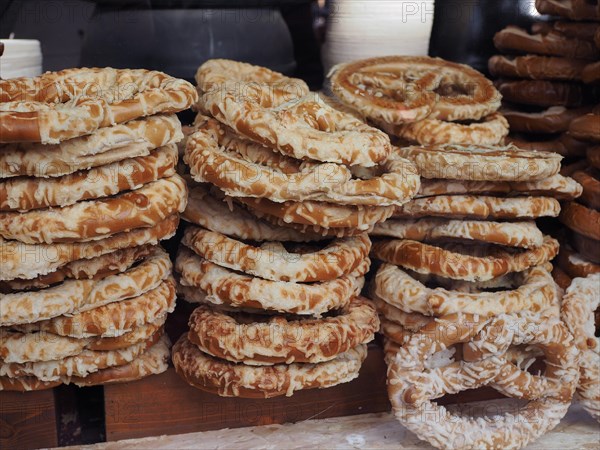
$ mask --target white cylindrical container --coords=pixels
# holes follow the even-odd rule
[[[27,39],[2,39],[0,42],[5,45],[3,54],[0,58],[0,77],[4,79],[20,77],[32,77],[42,74],[42,54],[39,40]]]
[[[377,56],[396,55],[427,55],[434,14],[434,0],[331,0],[325,43],[322,50],[323,65],[326,73],[337,63]]]

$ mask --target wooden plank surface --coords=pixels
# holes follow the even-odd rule
[[[380,347],[372,346],[358,378],[352,382],[326,389],[299,391],[291,397],[278,397],[270,399],[250,399],[222,398],[189,386],[171,369],[163,374],[131,383],[105,386],[106,436],[108,441],[166,434],[176,434],[200,431],[294,422],[310,419],[351,415],[390,410],[385,387],[386,370]]]
[[[166,436],[101,444],[89,448],[95,450],[147,449],[205,449],[224,448],[229,450],[264,449],[337,448],[358,448],[400,450],[409,449],[431,449],[428,444],[418,440],[416,436],[399,424],[390,413],[380,413],[328,419],[304,421],[296,424],[280,425],[269,425],[257,427],[212,431],[173,436]],[[549,450],[553,449],[568,450],[582,449],[591,450],[600,448],[600,425],[576,404],[555,429],[525,448],[532,450]],[[478,404],[482,407],[490,406],[490,402]]]
[[[40,391],[20,393],[16,392],[0,392],[0,449],[27,449],[43,447],[54,447],[58,445],[54,394],[53,390]]]

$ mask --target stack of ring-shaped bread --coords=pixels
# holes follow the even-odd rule
[[[197,102],[197,92],[191,84],[156,71],[108,69],[71,69],[30,78],[0,79],[0,390],[40,390],[68,382],[82,386],[129,381],[166,371],[170,344],[163,329],[167,314],[174,309],[176,288],[172,275],[172,263],[158,242],[174,235],[188,198],[185,181],[176,174],[177,142],[184,137],[176,113]]]
[[[508,132],[508,122],[499,111],[501,97],[491,81],[470,67],[436,58],[421,56],[385,56],[339,64],[331,69],[329,76],[331,90],[339,101],[351,108],[400,142],[427,145],[451,143],[460,144],[482,144],[495,145],[503,142]]]
[[[373,240],[371,258],[379,264],[368,290],[379,312],[387,362],[389,395],[397,418],[421,438],[440,448],[520,448],[555,426],[566,412],[577,385],[579,352],[560,316],[561,288],[553,281],[551,261],[558,254],[559,242],[539,230],[535,219],[560,215],[560,200],[571,201],[580,196],[583,188],[573,179],[560,175],[561,155],[500,144],[506,133],[493,142],[478,138],[458,144],[451,135],[424,128],[425,138],[413,139],[422,145],[398,144],[395,153],[415,163],[421,176],[421,188],[414,199],[396,208],[390,219],[375,226],[370,235]],[[408,82],[422,86],[459,68],[436,60],[389,57],[345,64],[332,71],[331,89],[346,106],[353,107],[376,123],[395,123],[398,130],[425,116],[427,121],[479,119],[495,111],[500,98],[488,81],[482,83],[480,74],[464,79],[447,75],[447,79],[424,89],[433,96],[410,96],[415,91],[403,85]],[[507,397],[529,400],[523,412],[528,418],[525,423],[510,413],[493,417],[459,416],[433,402],[438,397],[488,385]],[[532,362],[547,363],[540,376],[527,371]],[[465,92],[469,80],[475,84],[469,97]],[[438,67],[441,76],[426,64]]]
[[[185,146],[184,159],[189,169],[190,197],[183,217],[187,223],[175,265],[181,298],[199,305],[189,319],[190,329],[173,348],[173,362],[178,373],[191,385],[222,396],[257,397],[288,396],[301,389],[324,388],[356,379],[371,340],[380,326],[374,305],[360,295],[370,263],[371,241],[366,233],[414,196],[421,185],[415,165],[392,149],[388,136],[345,111],[334,109],[302,82],[257,66],[225,60],[211,60],[199,67],[196,78],[200,95],[198,116]]]
[[[539,13],[556,16],[555,20],[535,22],[530,31],[514,26],[509,26],[497,33],[494,38],[494,44],[501,54],[491,57],[488,64],[490,73],[499,80],[495,82],[503,97],[504,104],[501,111],[509,122],[511,133],[507,140],[523,148],[556,152],[571,160],[583,159],[591,145],[586,137],[600,135],[600,111],[593,109],[600,101],[600,13],[586,0],[537,0],[535,4]]]

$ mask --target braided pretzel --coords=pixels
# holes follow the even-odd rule
[[[201,96],[202,108],[221,122],[232,128],[241,135],[256,142],[275,149],[280,153],[299,159],[311,159],[319,161],[351,165],[373,166],[386,159],[391,150],[389,139],[384,133],[368,125],[351,115],[334,109],[322,100],[317,93],[311,93],[299,98],[286,99],[284,95],[279,95],[267,87],[249,83],[225,83],[218,89],[212,89]]]
[[[547,197],[513,197],[507,198],[484,196],[454,195],[441,195],[437,196],[415,199],[396,209],[392,217],[397,218],[416,218],[429,216],[451,218],[465,218],[486,220],[491,219],[529,219],[543,217],[557,217],[561,211],[560,204],[555,198]]]
[[[192,344],[186,335],[183,335],[173,348],[173,363],[178,374],[192,386],[224,397],[267,398],[284,395],[291,396],[295,391],[314,388],[324,388],[351,381],[357,377],[361,366],[367,354],[366,345],[361,345],[342,354],[330,361],[317,364],[303,363],[281,364],[270,366],[251,366],[243,364],[236,364],[209,356]]]
[[[331,88],[335,95],[370,119],[394,125],[421,120],[428,116],[432,119],[449,121],[468,120],[478,120],[496,111],[500,105],[500,97],[493,84],[480,73],[465,65],[450,62],[437,58],[401,56],[387,56],[356,61],[335,66],[330,73]]]
[[[523,272],[511,274],[503,280],[497,280],[496,284],[500,284],[504,289],[497,292],[489,292],[478,289],[477,283],[471,283],[447,282],[449,289],[440,287],[436,288],[430,288],[411,276],[395,265],[384,263],[379,269],[375,278],[375,293],[383,300],[407,312],[416,312],[426,315],[439,315],[463,312],[486,315],[517,312],[527,310],[539,312],[551,308],[556,302],[558,291],[547,266],[534,267]],[[460,287],[464,287],[464,291],[454,290]],[[512,285],[519,287],[513,288],[507,287]],[[466,290],[471,287],[471,292]]]
[[[527,151],[511,145],[507,146],[463,145],[433,145],[424,147],[414,146],[399,148],[399,154],[415,163],[424,178],[491,181],[535,181],[544,179],[559,173],[562,156],[543,152]]]
[[[190,328],[188,339],[206,354],[226,360],[252,365],[267,365],[285,363],[318,363],[331,360],[356,346],[370,342],[379,326],[379,321],[375,310],[368,300],[356,296],[346,307],[339,310],[335,316],[318,319],[309,319],[289,320],[281,316],[262,317],[216,310],[205,305],[199,306],[192,314],[189,321]],[[245,319],[252,320],[254,316],[259,321],[247,323]]]
[[[412,240],[381,240],[374,243],[372,253],[373,257],[391,264],[395,264],[422,274],[432,274],[452,279],[470,281],[487,281],[510,273],[521,272],[535,266],[543,264],[551,260],[557,255],[559,247],[558,241],[546,236],[542,246],[523,251],[512,251],[508,249],[476,245],[453,244],[439,245],[432,245]]]
[[[419,437],[439,448],[521,448],[555,426],[567,411],[577,380],[576,351],[564,327],[558,322],[546,323],[515,336],[512,343],[533,345],[543,350],[546,362],[546,369],[542,379],[545,389],[538,391],[529,391],[526,382],[531,381],[534,377],[526,372],[519,370],[501,354],[494,354],[478,361],[439,361],[433,357],[436,353],[456,344],[468,342],[490,326],[490,322],[472,315],[465,314],[448,316],[431,323],[412,336],[406,344],[388,357],[388,392],[394,413],[400,422]],[[453,414],[445,408],[432,402],[433,399],[490,384],[507,386],[510,382],[514,383],[512,391],[515,397],[532,400],[518,413],[526,416],[519,419],[512,414],[498,415],[491,417],[472,418]],[[565,341],[555,340],[554,330],[559,330]],[[426,415],[435,414],[436,420],[425,420]],[[507,315],[504,320],[510,324],[513,319]]]
[[[468,145],[495,145],[503,143],[504,139],[508,134],[509,128],[508,123],[502,114],[495,112],[483,118],[479,121],[471,121],[467,123],[460,123],[448,122],[437,119],[427,118],[412,123],[396,125],[381,123],[377,123],[378,127],[389,134],[406,140],[410,142],[425,145],[457,144]]]
[[[177,174],[145,185],[133,191],[125,192],[113,197],[84,201],[59,209],[46,209],[29,211],[25,213],[9,212],[0,214],[0,236],[6,239],[14,239],[26,243],[54,243],[101,239],[117,233],[128,231],[136,228],[153,226],[170,216],[184,210],[187,199],[187,189],[185,183]]]
[[[157,247],[154,251],[139,264],[130,268],[126,271],[97,280],[92,279],[70,280],[55,286],[37,291],[8,294],[0,294],[0,326],[6,326],[24,323],[29,323],[62,315],[86,311],[110,303],[116,302],[137,296],[159,285],[170,273],[172,266],[168,256],[164,251]]]
[[[398,220],[392,219],[376,225],[369,235],[426,242],[447,239],[455,239],[490,243],[513,247],[531,248],[540,246],[544,243],[544,238],[534,221],[520,222],[492,222],[476,220],[456,220],[441,218],[424,218],[413,220]]]
[[[124,191],[133,190],[143,185],[168,177],[175,175],[175,167],[177,160],[177,151],[175,145],[157,149],[149,155],[120,161],[92,169],[57,178],[45,179],[33,178],[15,178],[0,182],[0,211],[18,211],[25,212],[30,210],[56,206],[63,207],[82,201],[112,196]]]
[[[332,280],[354,271],[369,254],[371,243],[367,235],[365,234],[333,241],[323,248],[313,251],[305,250],[301,246],[297,252],[288,252],[280,242],[267,242],[258,247],[235,240],[219,233],[191,226],[186,229],[181,242],[202,258],[224,267],[266,279],[276,281],[309,282]]]
[[[368,271],[370,261],[366,259],[352,272],[336,279],[317,283],[298,283],[266,280],[236,273],[201,258],[185,247],[181,247],[176,260],[175,268],[181,275],[180,283],[185,287],[199,288],[208,294],[203,300],[219,305],[223,304],[235,307],[252,308],[304,315],[318,316],[330,310],[343,307],[360,292],[364,283],[363,275]]]
[[[229,196],[238,197],[266,197],[275,202],[313,200],[356,205],[399,205],[411,198],[418,189],[419,181],[415,167],[409,162],[393,154],[380,164],[378,168],[382,175],[375,175],[367,179],[356,179],[347,167],[331,163],[320,164],[308,163],[297,165],[296,161],[288,163],[289,157],[278,160],[277,155],[260,145],[249,143],[219,125],[216,121],[209,119],[203,124],[198,126],[197,131],[188,138],[184,159],[189,166],[194,180],[198,182],[209,182],[217,186]]]
[[[93,133],[99,128],[126,122],[135,119],[159,113],[172,113],[187,109],[197,101],[198,94],[191,84],[156,71],[120,69],[84,69],[69,69],[58,72],[48,72],[36,78],[19,78],[0,81],[0,142],[40,142],[44,144],[55,144],[61,141]]]

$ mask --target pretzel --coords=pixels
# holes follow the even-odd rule
[[[558,253],[559,245],[557,240],[545,236],[544,242],[541,246],[522,251],[479,245],[451,244],[439,244],[433,245],[407,239],[401,240],[396,239],[376,241],[373,246],[372,256],[385,262],[395,264],[422,274],[432,274],[452,279],[470,281],[487,281],[510,273],[521,272],[535,266],[543,264],[553,259]]]
[[[548,197],[519,197],[505,198],[486,196],[452,195],[445,196],[438,196],[415,199],[396,209],[393,218],[409,218],[413,219],[424,217],[464,218],[481,220],[516,219],[522,220],[543,217],[557,217],[560,212],[560,204],[556,199]]]
[[[153,227],[138,229],[123,233],[119,233],[107,238],[94,241],[74,243],[48,244],[34,245],[0,239],[0,265],[3,269],[0,273],[0,281],[19,279],[30,279],[49,274],[72,261],[90,259],[123,249],[147,244],[156,245],[160,240],[167,239],[174,235],[180,220],[177,215],[171,215]]]
[[[25,212],[30,210],[51,207],[64,207],[80,201],[90,200],[115,195],[121,192],[135,189],[145,184],[156,181],[161,178],[174,176],[177,159],[176,147],[172,145],[158,149],[150,155],[124,160],[95,168],[88,171],[83,171],[57,178],[48,179],[16,178],[0,181],[0,211],[18,211]]]
[[[273,281],[300,282],[311,282],[332,280],[350,273],[355,270],[368,255],[371,247],[371,242],[366,234],[332,241],[327,246],[313,250],[300,247],[289,252],[280,242],[267,242],[258,247],[228,237],[220,233],[191,226],[186,229],[181,243],[191,249],[199,256],[220,266]]]
[[[518,288],[509,288],[496,292],[479,291],[477,283],[470,284],[475,292],[460,292],[451,288],[462,285],[457,282],[448,282],[449,290],[441,287],[433,289],[426,286],[396,266],[384,263],[377,272],[375,279],[375,293],[383,300],[407,312],[416,312],[426,315],[441,315],[461,312],[485,315],[517,312],[525,310],[539,312],[547,309],[556,303],[558,294],[557,289],[547,267],[543,266],[534,267],[525,271],[511,275],[497,284],[504,285],[512,284]]]
[[[427,117],[447,121],[478,120],[496,111],[500,105],[500,97],[493,84],[480,73],[465,65],[454,63],[437,58],[414,56],[385,56],[341,64],[332,68],[329,74],[333,93],[344,102],[359,110],[365,116],[376,121],[394,125],[421,120]]]
[[[398,348],[405,344],[410,339],[411,333],[400,325],[388,320],[384,316],[381,319],[381,326],[379,332],[385,337],[386,341],[390,341],[397,345]]]
[[[421,179],[421,187],[415,198],[420,198],[441,195],[491,194],[502,195],[552,196],[557,199],[564,200],[572,200],[578,197],[582,194],[582,186],[570,177],[557,174],[550,177],[536,181],[507,182],[461,180],[435,179]]]
[[[494,321],[483,321],[476,316],[460,314],[448,316],[431,323],[412,336],[404,346],[396,348],[397,353],[388,356],[388,392],[394,413],[400,422],[419,437],[440,448],[520,448],[554,427],[567,412],[577,379],[576,352],[564,326],[557,321],[542,323],[540,327],[527,328],[521,333],[514,335],[511,343],[515,345],[532,345],[543,350],[547,368],[542,376],[534,376],[520,369],[500,354],[494,354],[487,358],[475,361],[440,360],[433,356],[438,352],[456,344],[464,343],[493,327]],[[507,414],[473,418],[453,413],[432,401],[433,399],[486,385],[508,387],[512,384],[511,395],[531,401],[519,409],[520,419],[513,414]],[[502,316],[503,320],[509,324],[513,323],[512,316]],[[435,414],[436,420],[425,420],[427,414]]]
[[[552,106],[539,112],[529,112],[516,110],[505,108],[500,110],[509,123],[511,132],[536,133],[548,134],[555,133],[561,133],[567,131],[572,120],[590,111],[590,107],[585,107],[568,109],[563,106]]]
[[[303,242],[318,241],[324,239],[319,233],[307,231],[302,233],[290,227],[275,226],[256,217],[246,209],[234,202],[209,192],[209,188],[205,185],[196,185],[189,190],[188,203],[185,210],[182,214],[183,219],[194,224],[241,240],[295,242]]]
[[[252,83],[234,83],[230,82],[221,85],[220,89],[212,89],[201,96],[201,107],[219,121],[234,129],[240,135],[278,151],[283,154],[299,159],[311,159],[319,161],[351,165],[373,166],[386,159],[391,150],[388,137],[382,132],[366,124],[353,116],[334,109],[321,100],[317,93],[310,93],[298,98],[280,94],[265,86]]]
[[[334,202],[339,204],[362,205],[382,205],[386,206],[401,204],[411,198],[418,189],[419,179],[414,166],[409,162],[393,154],[379,164],[379,173],[368,179],[355,178],[347,167],[331,163],[319,164],[310,163],[301,165],[295,171],[291,164],[281,167],[278,160],[263,164],[264,159],[273,159],[276,155],[261,146],[254,145],[238,138],[215,121],[210,119],[188,138],[184,159],[189,166],[194,180],[198,182],[209,182],[217,186],[229,196],[238,197],[266,197],[275,202],[313,200]],[[266,156],[260,154],[267,152]]]
[[[100,279],[110,275],[117,274],[125,271],[132,266],[155,251],[153,246],[147,245],[122,249],[96,257],[84,260],[73,261],[62,266],[52,273],[29,280],[20,279],[16,279],[8,281],[0,282],[0,293],[14,293],[20,291],[39,289],[43,289],[62,282],[68,279]]]
[[[237,198],[236,200],[244,205],[257,217],[274,222],[278,225],[297,224],[310,228],[316,226],[329,229],[353,229],[359,232],[368,231],[376,223],[384,221],[394,213],[395,207],[391,206],[355,206],[313,201],[276,203],[264,198]]]
[[[545,14],[565,17],[574,20],[600,20],[600,8],[598,7],[598,3],[594,6],[593,2],[582,0],[536,0],[535,5],[536,8],[540,14]]]
[[[24,333],[44,332],[77,339],[98,338],[118,338],[140,327],[150,324],[163,324],[167,314],[173,312],[176,300],[174,280],[169,277],[163,281],[156,287],[138,296],[105,305],[82,312],[59,316],[29,324],[17,325],[13,328]]]
[[[495,34],[493,41],[496,48],[503,53],[530,53],[540,55],[553,56],[569,58],[593,60],[597,59],[600,55],[600,51],[590,42],[585,40],[569,38],[560,33],[555,31],[551,31],[545,34],[536,33],[532,34],[521,28],[514,26],[509,26]]]
[[[566,158],[579,158],[585,156],[588,144],[573,138],[568,132],[557,135],[546,136],[542,135],[509,135],[504,142],[511,144],[525,150],[544,152],[556,153]]]
[[[596,264],[600,264],[600,241],[588,237],[583,235],[576,232],[571,232],[571,243],[573,247],[583,258]]]
[[[532,26],[532,30],[536,31],[535,28],[542,26],[549,25],[548,30],[553,29],[562,34],[569,37],[590,41],[593,41],[596,31],[600,29],[598,23],[590,22],[575,22],[567,20],[558,20],[551,23],[541,22],[534,23]]]
[[[584,171],[577,171],[572,175],[573,179],[583,187],[583,192],[578,201],[591,208],[596,210],[600,210],[600,182],[593,170],[590,168]]]
[[[0,360],[4,363],[22,363],[58,360],[78,355],[84,350],[101,351],[109,351],[123,349],[147,340],[159,330],[159,326],[150,323],[116,338],[98,338],[78,339],[40,332],[28,333],[0,330]]]
[[[496,222],[473,220],[456,220],[440,218],[423,218],[414,220],[399,220],[391,219],[376,225],[370,235],[399,239],[403,239],[427,242],[450,239],[482,242],[513,247],[531,248],[541,246],[544,240],[542,233],[533,221],[511,222]]]
[[[122,349],[105,351],[96,351],[85,349],[79,354],[58,360],[18,363],[12,363],[0,362],[0,376],[17,377],[34,376],[43,381],[54,381],[64,377],[73,376],[84,377],[89,374],[105,368],[129,363],[157,342],[164,333],[160,330],[148,339],[137,344]]]
[[[163,250],[157,248],[139,264],[130,268],[125,272],[108,276],[99,280],[90,279],[70,280],[49,288],[36,291],[0,295],[0,326],[7,326],[43,320],[65,314],[70,314],[87,311],[107,304],[138,296],[158,286],[169,274],[172,266],[168,256]]]
[[[502,55],[495,55],[490,58],[488,62],[488,67],[491,74],[495,77],[518,78],[537,80],[581,80],[583,71],[587,63],[586,61],[572,58],[551,57],[532,55],[509,57]]]
[[[466,180],[499,181],[533,181],[545,179],[559,172],[561,157],[555,154],[523,150],[512,145],[506,146],[466,145],[443,145],[415,146],[399,148],[399,154],[415,163],[423,178],[436,178]]]
[[[206,301],[219,305],[223,304],[235,307],[253,308],[305,315],[313,315],[318,316],[332,309],[344,307],[362,288],[364,281],[362,277],[368,270],[370,262],[367,258],[352,272],[336,279],[322,282],[305,284],[300,283],[266,280],[236,273],[205,260],[183,247],[179,252],[176,261],[176,269],[181,275],[180,283],[184,286],[199,288],[208,294]]]
[[[594,240],[600,240],[600,212],[574,202],[569,202],[563,206],[560,214],[559,219],[564,225],[578,233]]]
[[[586,156],[587,162],[593,167],[600,170],[600,146],[593,146],[595,147],[590,147],[587,149]]]
[[[195,77],[200,93],[218,89],[225,83],[230,82],[250,82],[263,85],[267,85],[279,89],[284,89],[299,96],[305,95],[309,93],[309,88],[303,80],[296,78],[287,77],[280,73],[271,70],[265,67],[257,66],[242,62],[224,59],[210,59],[202,64],[197,70]]]
[[[114,234],[142,227],[154,226],[168,217],[185,209],[187,190],[185,183],[177,174],[145,185],[133,191],[125,192],[113,197],[80,202],[73,205],[58,209],[35,210],[24,213],[9,212],[0,214],[0,236],[6,239],[15,239],[28,244],[44,243],[49,244],[55,243],[102,239]]]
[[[111,127],[103,128],[90,135],[73,139],[52,145],[33,143],[0,144],[0,179],[19,176],[30,176],[40,178],[64,176],[75,172],[113,163],[126,159],[148,156],[153,149],[171,145],[182,139],[181,124],[175,115],[156,115],[140,120],[135,120]]]
[[[575,119],[570,123],[569,131],[575,138],[594,143],[600,143],[600,114],[596,114],[590,113]]]
[[[172,113],[188,109],[198,98],[196,91],[190,83],[169,76],[161,72],[138,69],[84,69],[69,69],[58,72],[47,72],[35,78],[19,78],[0,81],[0,142],[40,142],[44,144],[55,144],[65,140],[89,134],[100,128],[127,122],[131,120],[159,113]]]
[[[587,84],[600,84],[600,62],[596,62],[588,64],[583,70],[582,73],[582,81]]]
[[[563,244],[561,246],[557,261],[559,267],[566,272],[567,275],[571,278],[583,278],[596,273],[600,273],[600,265],[587,260],[577,253],[569,246]]]
[[[24,392],[45,390],[55,388],[63,383],[59,380],[49,382],[45,382],[40,380],[35,377],[24,377],[12,378],[4,376],[0,378],[0,391],[9,391]]]
[[[380,318],[384,318],[388,321],[400,326],[411,334],[418,331],[426,325],[435,320],[434,318],[417,313],[407,313],[379,298],[372,290],[370,294],[378,312],[380,314]]]
[[[188,340],[187,335],[183,335],[173,348],[173,363],[178,374],[188,383],[194,387],[225,397],[260,398],[268,398],[284,395],[289,397],[295,392],[303,389],[324,388],[351,381],[357,377],[360,368],[367,354],[366,345],[361,345],[338,356],[333,360],[317,364],[303,363],[282,364],[256,367],[224,361],[205,354]]]
[[[502,115],[496,112],[477,121],[462,123],[447,122],[438,119],[426,118],[416,122],[398,125],[389,125],[381,122],[377,125],[389,134],[405,139],[410,142],[425,145],[456,144],[470,145],[468,144],[491,145],[501,144],[508,133],[508,123]]]
[[[534,80],[521,80],[513,81],[499,80],[496,84],[505,101],[521,104],[532,105],[543,107],[559,106],[572,107],[580,107],[590,103],[591,99],[596,95],[594,89],[588,86],[577,83],[558,81]]]
[[[263,365],[301,363],[319,363],[331,360],[353,348],[371,341],[379,327],[379,322],[376,311],[369,301],[357,296],[345,307],[339,310],[335,316],[318,319],[304,319],[294,320],[279,316],[262,317],[222,311],[203,305],[196,308],[190,317],[188,339],[203,352],[215,357],[236,363],[239,362],[250,365]],[[259,320],[252,322],[254,316]]]

